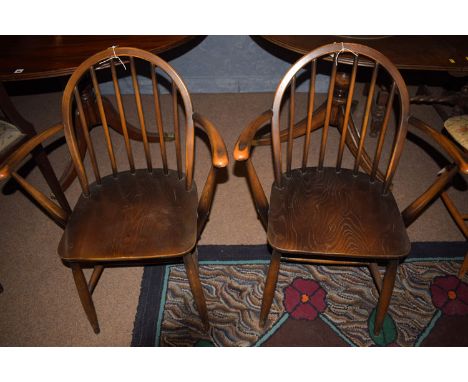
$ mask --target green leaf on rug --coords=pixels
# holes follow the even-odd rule
[[[385,316],[382,328],[379,335],[377,337],[374,333],[374,327],[376,312],[376,308],[374,308],[369,318],[368,325],[369,330],[369,334],[373,341],[379,346],[387,346],[395,342],[397,337],[397,332],[395,323],[391,316],[388,314]]]

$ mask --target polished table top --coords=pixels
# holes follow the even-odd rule
[[[179,46],[193,39],[193,36],[74,36],[66,35],[64,36],[0,36],[0,81],[22,80],[54,77],[71,74],[75,68],[91,55],[114,45],[136,47],[158,54]]]
[[[386,56],[400,69],[425,70],[432,70],[445,71],[462,74],[466,72],[468,75],[468,36],[452,36],[448,35],[438,36],[330,36],[323,35],[319,36],[308,36],[304,35],[294,36],[286,36],[264,35],[264,39],[275,45],[300,54],[305,54],[320,46],[335,42],[361,43],[377,50]]]

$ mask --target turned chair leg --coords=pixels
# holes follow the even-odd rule
[[[84,275],[81,266],[78,264],[72,264],[71,267],[74,279],[78,292],[81,302],[90,323],[95,333],[98,334],[100,330],[95,309],[89,289]]]
[[[195,300],[196,306],[203,324],[205,330],[208,331],[210,326],[209,323],[206,302],[204,295],[202,286],[199,278],[197,258],[195,249],[195,253],[190,253],[186,254],[183,258],[185,267],[191,290]]]
[[[260,315],[260,327],[264,327],[271,307],[276,287],[280,265],[280,261],[281,257],[280,253],[275,250],[273,250],[272,258],[269,267],[264,290]]]
[[[390,302],[395,282],[398,265],[398,260],[391,260],[387,265],[382,287],[379,298],[375,320],[374,329],[374,333],[376,336],[379,335],[383,325],[384,319],[388,309]]]
[[[461,267],[459,271],[458,277],[461,279],[462,279],[468,270],[468,253],[466,253],[464,259],[464,260]]]

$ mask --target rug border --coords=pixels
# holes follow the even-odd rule
[[[162,306],[161,302],[166,300],[161,298],[165,288],[164,282],[168,269],[171,265],[161,266],[145,266],[141,283],[139,300],[135,317],[131,343],[131,347],[154,347],[157,339]],[[265,245],[198,245],[199,262],[204,263],[223,263],[249,261],[270,261],[270,249]],[[418,242],[412,243],[410,255],[404,260],[409,262],[422,261],[442,261],[462,259],[467,249],[467,244],[464,240],[455,242]],[[441,256],[441,252],[449,254]]]

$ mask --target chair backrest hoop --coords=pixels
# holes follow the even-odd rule
[[[110,61],[111,58],[122,57],[138,58],[146,61],[163,70],[171,79],[177,88],[180,95],[185,112],[186,123],[185,142],[185,163],[186,189],[190,190],[192,186],[193,178],[194,144],[194,135],[193,108],[190,96],[186,86],[176,71],[164,60],[150,52],[136,48],[130,47],[112,47],[97,53],[87,59],[75,69],[65,88],[62,99],[62,116],[65,136],[67,141],[75,168],[82,188],[85,195],[89,193],[88,179],[80,156],[75,134],[73,121],[74,117],[72,108],[75,88],[84,74],[86,74],[94,65],[102,63],[102,66],[96,69],[111,67],[110,62],[104,64],[103,61]]]
[[[402,151],[407,129],[407,121],[409,117],[409,97],[406,85],[401,75],[395,65],[386,57],[381,53],[369,47],[360,44],[350,43],[334,43],[319,47],[300,58],[286,73],[280,82],[276,90],[272,108],[272,121],[271,128],[274,164],[275,183],[281,187],[282,164],[281,158],[280,123],[280,111],[283,98],[294,77],[300,70],[313,61],[323,57],[330,56],[335,60],[336,56],[340,52],[353,52],[363,58],[370,58],[375,64],[371,62],[362,60],[358,62],[358,66],[368,66],[377,65],[384,68],[392,78],[399,95],[400,105],[399,125],[397,128],[397,134],[395,138],[394,147],[387,170],[385,177],[385,193],[391,181],[398,163]],[[337,61],[339,63],[353,64],[352,60],[345,60],[339,57]]]

